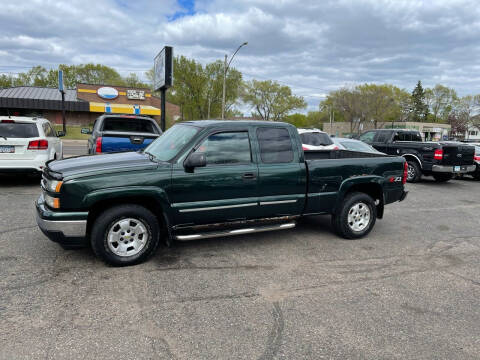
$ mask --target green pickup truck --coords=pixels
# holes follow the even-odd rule
[[[77,157],[48,163],[43,173],[41,194],[36,203],[37,224],[47,237],[67,248],[82,246],[90,243],[96,255],[112,265],[129,265],[141,262],[155,252],[161,238],[169,245],[173,242],[293,228],[300,217],[321,214],[332,214],[332,226],[340,236],[349,239],[359,238],[369,233],[378,218],[383,218],[384,205],[405,199],[406,163],[402,157],[337,150],[303,152],[297,128],[285,123],[250,121],[192,121],[176,124],[142,151]]]

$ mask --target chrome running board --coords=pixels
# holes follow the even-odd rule
[[[207,232],[194,234],[184,235],[175,235],[175,239],[181,241],[197,240],[201,239],[230,236],[246,234],[264,232],[268,231],[283,230],[290,229],[296,226],[296,222],[291,222],[287,223],[270,225],[255,227],[241,228],[233,230],[229,230],[212,232]]]

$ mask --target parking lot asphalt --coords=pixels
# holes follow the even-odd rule
[[[332,233],[328,216],[305,219],[293,230],[179,243],[170,248],[162,247],[147,263],[127,268],[111,268],[95,258],[90,249],[66,251],[43,236],[36,226],[33,211],[33,203],[39,192],[38,179],[23,180],[18,178],[0,178],[0,359],[374,359],[480,359],[480,182],[464,180],[438,184],[430,180],[408,185],[409,195],[405,202],[387,206],[384,220],[378,221],[373,231],[367,238],[353,241],[343,240]]]

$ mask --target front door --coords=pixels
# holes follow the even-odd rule
[[[193,173],[186,172],[182,164],[176,164],[173,169],[172,180],[172,202],[177,225],[198,224],[204,224],[253,218],[258,206],[257,189],[258,170],[257,165],[252,158],[250,135],[247,128],[242,130],[215,132],[208,135],[200,144],[196,146],[195,151],[205,153],[207,162],[205,167],[194,168]]]

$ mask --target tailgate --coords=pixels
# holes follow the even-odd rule
[[[144,148],[157,138],[160,135],[149,133],[134,133],[112,132],[103,132],[102,137],[102,152],[134,151],[139,150]]]
[[[444,165],[472,165],[474,162],[474,157],[475,149],[473,146],[465,145],[442,144],[443,152],[443,158],[441,164]]]

